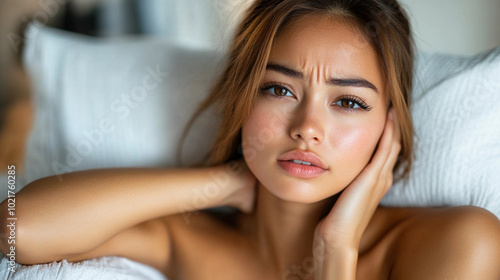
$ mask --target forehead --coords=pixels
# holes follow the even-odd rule
[[[342,19],[319,15],[309,15],[298,19],[292,22],[280,31],[274,42],[270,55],[269,61],[273,63],[280,63],[301,71],[307,76],[317,75],[318,70],[325,75],[337,77],[351,77],[355,76],[367,79],[373,83],[379,88],[383,89],[383,77],[377,53],[361,32],[360,28]]]

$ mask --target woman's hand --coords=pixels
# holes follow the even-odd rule
[[[401,140],[399,124],[395,115],[394,109],[390,109],[382,137],[379,142],[377,150],[369,164],[365,168],[347,188],[342,193],[331,211],[318,225],[315,232],[314,253],[319,266],[314,279],[355,279],[356,267],[360,241],[363,234],[380,201],[393,183],[393,170],[401,148]]]
[[[234,207],[240,210],[245,213],[249,213],[253,211],[255,203],[256,179],[248,167],[243,159],[228,164],[226,170],[230,170],[228,172],[230,179],[230,183],[234,189],[234,190],[228,198],[227,201],[227,205]]]

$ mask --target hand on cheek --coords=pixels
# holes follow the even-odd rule
[[[349,186],[343,192],[326,218],[319,223],[316,230],[316,238],[320,238],[326,246],[331,248],[348,247],[352,249],[358,250],[361,237],[367,226],[380,201],[392,184],[393,176],[392,172],[401,149],[401,140],[399,124],[395,114],[395,110],[390,108],[383,133],[375,153],[371,161]]]

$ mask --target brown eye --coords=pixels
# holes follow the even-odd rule
[[[345,96],[341,99],[340,99],[332,104],[333,105],[339,106],[341,108],[349,111],[361,109],[366,111],[370,111],[373,107],[370,106],[366,104],[366,102],[358,97],[354,96]]]
[[[354,108],[356,104],[356,103],[351,100],[345,99],[341,101],[341,103],[342,107],[347,108]]]
[[[270,86],[263,88],[259,89],[262,91],[260,92],[268,93],[272,96],[277,97],[293,97],[293,95],[290,91],[290,90],[283,86],[277,85],[270,85]]]
[[[287,89],[279,86],[275,86],[275,94],[279,96],[286,96],[288,91]]]

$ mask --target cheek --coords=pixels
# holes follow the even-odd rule
[[[280,118],[278,114],[271,108],[267,108],[266,106],[254,106],[252,112],[245,121],[242,128],[242,140],[243,154],[248,164],[256,160],[258,160],[257,155],[261,153],[267,153],[266,149],[268,150],[273,148],[272,143],[277,140],[280,134],[282,134],[284,125],[283,118]]]
[[[338,127],[335,133],[337,136],[333,138],[335,143],[338,162],[355,173],[356,175],[367,165],[373,154],[384,127],[377,123],[384,123],[382,120],[381,122],[371,123],[348,127]]]

